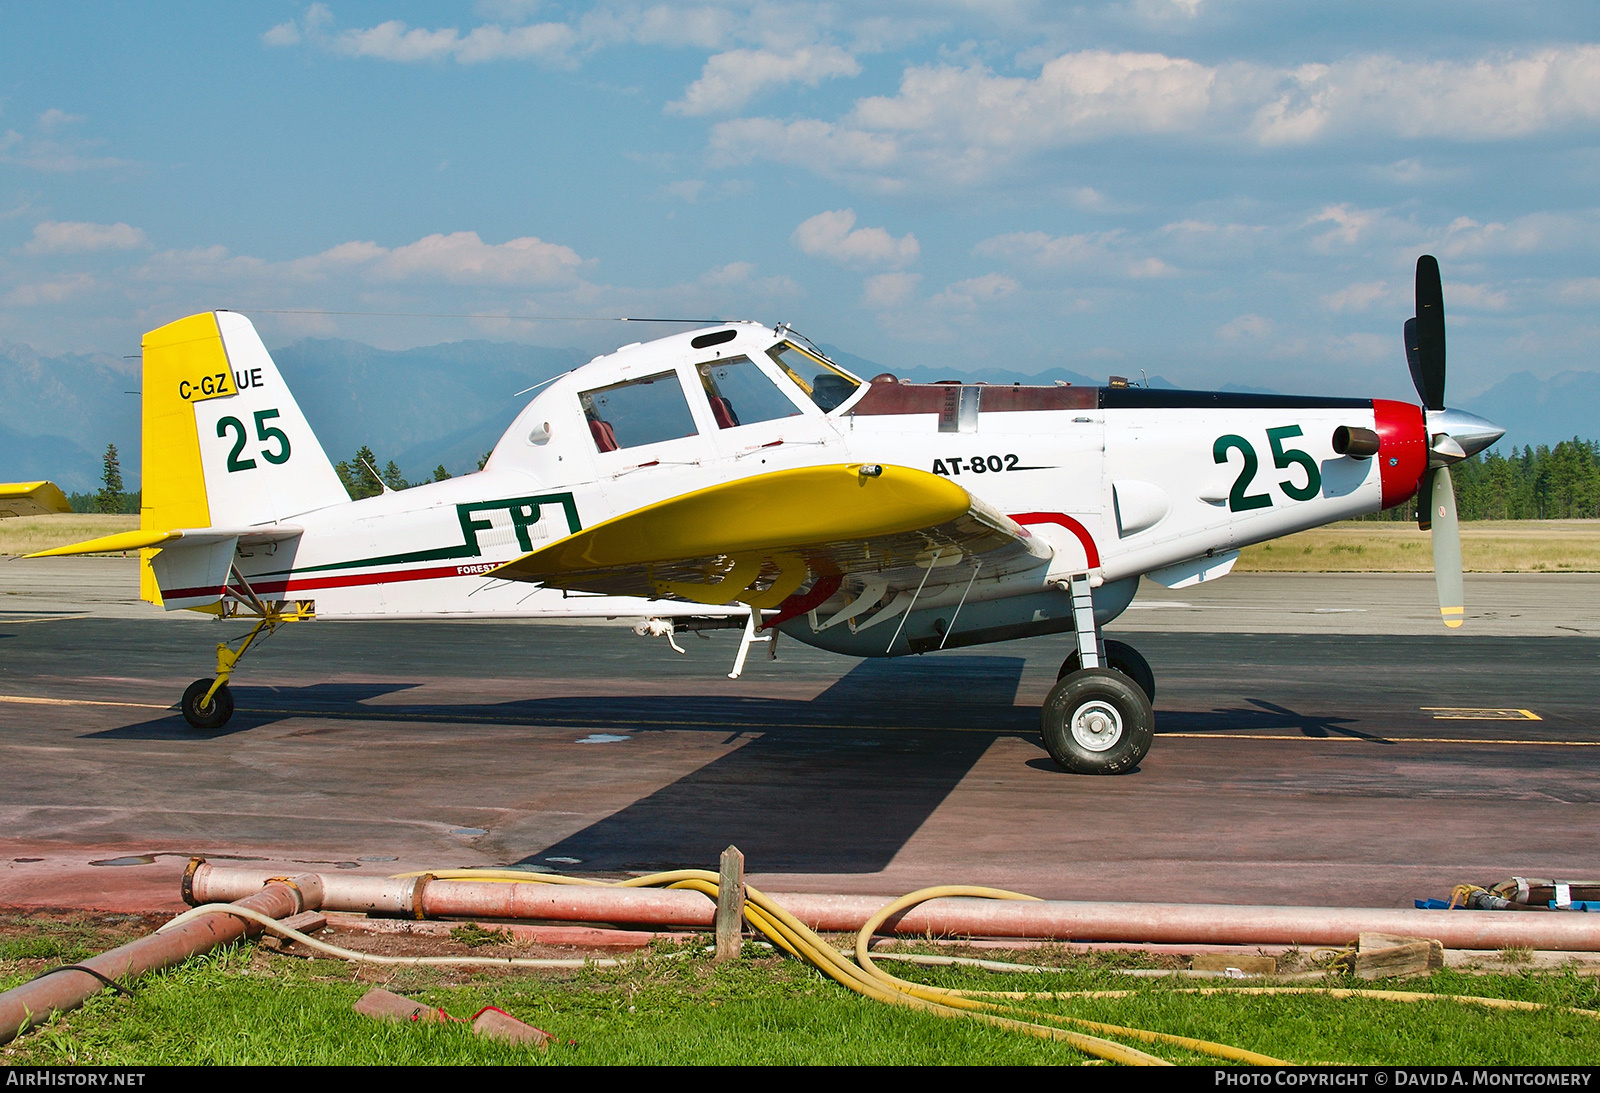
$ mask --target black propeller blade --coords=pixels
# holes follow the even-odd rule
[[[1417,261],[1415,290],[1416,317],[1405,325],[1407,355],[1416,389],[1426,410],[1441,410],[1445,408],[1445,331],[1441,278],[1437,260],[1432,255],[1423,255]]]

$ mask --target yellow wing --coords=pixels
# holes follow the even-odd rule
[[[888,591],[968,581],[971,569],[956,565],[965,558],[980,558],[985,577],[1040,567],[1051,558],[1050,547],[948,479],[906,467],[850,464],[782,470],[721,484],[653,504],[596,525],[497,568],[493,576],[571,590],[722,605],[738,602],[757,608],[776,608],[810,580],[814,589],[825,579],[837,590],[841,578],[868,577]]]
[[[48,480],[19,483],[0,483],[0,518],[19,516],[29,516],[56,513],[70,513],[72,509],[67,499],[58,486]]]

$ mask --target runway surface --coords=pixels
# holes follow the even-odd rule
[[[775,890],[897,893],[932,883],[985,883],[1057,898],[1400,906],[1463,882],[1600,875],[1593,837],[1600,814],[1595,575],[1471,579],[1468,633],[1408,632],[1431,600],[1431,578],[1239,576],[1177,593],[1148,588],[1116,630],[1146,654],[1157,674],[1157,742],[1137,773],[1110,779],[1059,772],[1037,740],[1038,708],[1068,647],[1060,636],[895,661],[854,661],[783,640],[776,664],[754,654],[744,679],[728,681],[735,636],[686,637],[687,656],[619,627],[514,623],[310,623],[285,628],[246,660],[234,688],[239,713],[222,731],[194,733],[171,707],[189,680],[211,673],[214,643],[247,627],[162,615],[127,601],[131,568],[119,559],[88,559],[55,585],[30,563],[0,563],[0,857],[0,906],[176,907],[177,879],[191,854],[381,872],[497,863],[611,873],[712,863],[729,842],[744,849],[754,883]]]

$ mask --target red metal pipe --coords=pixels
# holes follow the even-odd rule
[[[1567,951],[1600,951],[1600,917],[1586,914],[1368,908],[1320,908],[941,898],[921,905],[885,925],[883,932],[918,935],[1051,939],[1061,941],[1225,945],[1346,945],[1364,931],[1436,938],[1452,949],[1494,949],[1514,947]],[[389,891],[384,900],[402,914],[433,917],[496,918],[605,923],[663,927],[710,927],[714,917],[714,901],[697,893],[656,889],[500,883],[422,878],[388,882],[415,886]],[[880,896],[770,893],[773,899],[813,929],[851,934],[889,901]],[[203,866],[193,871],[193,901],[214,901],[246,895],[270,879],[269,871]],[[383,878],[323,874],[324,910],[366,910]]]
[[[163,933],[152,934],[80,962],[112,981],[130,981],[148,972],[172,966],[194,955],[261,930],[260,926],[220,913],[207,915]],[[0,1045],[49,1019],[51,1013],[71,1011],[105,987],[101,980],[84,971],[67,970],[49,974],[0,994]],[[314,907],[321,879],[314,874],[260,887],[251,895],[237,901],[240,906],[279,919]]]

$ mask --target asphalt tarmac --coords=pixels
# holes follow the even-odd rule
[[[233,687],[239,712],[223,730],[195,733],[171,707],[191,679],[212,674],[214,643],[247,628],[131,603],[132,565],[120,559],[83,559],[70,566],[0,561],[0,906],[147,909],[178,906],[177,879],[190,855],[378,872],[493,864],[612,874],[713,863],[730,842],[744,850],[753,883],[772,890],[898,893],[933,883],[985,883],[1053,898],[1390,906],[1516,875],[1584,879],[1600,875],[1593,834],[1600,824],[1599,575],[1468,578],[1469,625],[1453,634],[1429,618],[1431,577],[1241,575],[1178,592],[1149,587],[1113,631],[1145,653],[1157,673],[1157,739],[1141,768],[1120,778],[1085,777],[1058,771],[1038,742],[1038,709],[1069,646],[1061,636],[891,661],[855,661],[782,640],[774,663],[757,650],[742,680],[727,680],[737,636],[681,637],[687,656],[614,624],[313,622],[283,629],[247,658]]]

